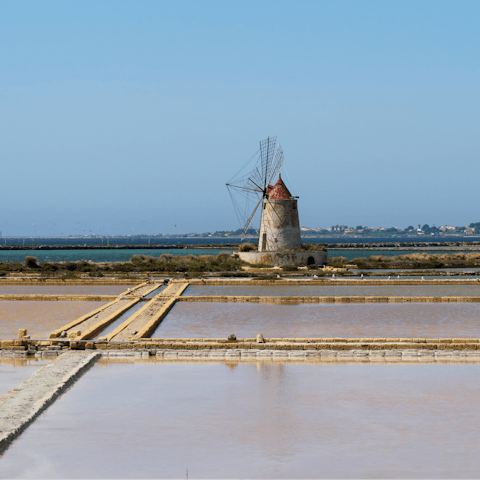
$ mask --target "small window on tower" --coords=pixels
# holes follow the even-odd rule
[[[266,207],[266,203],[264,203],[263,208],[264,210]]]
[[[295,203],[297,202],[293,203],[293,209],[296,210],[297,208],[297,204]]]

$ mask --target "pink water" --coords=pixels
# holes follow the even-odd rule
[[[371,364],[217,363],[104,363],[98,364],[31,425],[0,458],[1,477],[13,478],[185,478],[187,469],[189,478],[476,478],[480,469],[478,446],[480,412],[478,408],[480,364]]]
[[[178,302],[152,335],[153,338],[224,338],[233,333],[239,338],[253,338],[258,333],[274,338],[338,337],[365,338],[404,337],[408,338],[417,337],[439,338],[480,337],[480,303],[414,303],[392,304],[301,304],[289,305],[246,303]]]
[[[59,301],[50,302],[40,301],[0,301],[0,339],[12,339],[17,338],[19,328],[26,328],[31,338],[48,338],[50,332],[105,304],[107,302],[93,302],[87,301],[83,302]]]
[[[32,356],[25,358],[0,356],[0,398],[9,391],[16,387],[29,378],[39,369],[50,362],[50,360],[38,359]]]
[[[283,286],[241,285],[237,286],[220,285],[216,286],[189,286],[183,295],[188,296],[214,295],[237,296],[351,296],[433,296],[437,297],[442,296],[480,296],[480,285],[440,285],[430,286],[414,285],[400,286],[396,285],[388,286],[308,286],[297,286],[293,285]]]
[[[117,295],[127,290],[128,286],[120,285],[121,286],[95,285],[0,285],[0,295],[9,294],[30,294],[53,295],[58,295],[62,294],[67,295]]]

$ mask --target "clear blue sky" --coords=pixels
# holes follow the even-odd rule
[[[285,152],[289,184],[298,196],[301,225],[312,227],[336,224],[403,227],[420,223],[464,225],[480,219],[479,203],[480,153],[480,1],[472,1],[206,1],[15,1],[0,2],[0,230],[5,235],[53,235],[94,230],[98,233],[168,233],[238,228],[225,184],[258,147],[259,140],[276,134]]]

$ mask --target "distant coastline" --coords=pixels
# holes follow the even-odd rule
[[[17,250],[31,251],[36,250],[133,250],[138,249],[153,250],[210,249],[236,249],[247,239],[222,237],[218,238],[207,237],[187,238],[183,237],[159,238],[144,237],[118,238],[107,238],[108,242],[97,238],[58,237],[38,237],[29,242],[23,243],[23,238],[3,238],[4,242],[0,242],[0,251]],[[400,249],[405,250],[430,249],[453,250],[469,248],[480,249],[480,236],[474,236],[422,237],[413,239],[385,237],[357,237],[353,238],[349,237],[312,238],[307,236],[302,236],[303,242],[324,244],[330,249],[364,249],[389,250]],[[252,243],[257,243],[257,238],[247,240]]]

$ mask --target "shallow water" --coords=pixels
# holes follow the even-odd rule
[[[26,328],[29,335],[33,338],[48,338],[50,332],[64,325],[85,314],[98,308],[108,302],[87,302],[57,301],[53,302],[37,301],[0,301],[0,339],[13,339],[17,338],[19,328]]]
[[[2,476],[12,478],[185,478],[187,469],[189,478],[477,478],[480,465],[478,447],[480,383],[472,380],[478,377],[480,366],[467,364],[381,364],[239,363],[102,363],[95,366],[17,439],[0,459]]]
[[[289,305],[248,303],[178,302],[151,336],[155,338],[224,338],[233,333],[239,338],[253,338],[258,332],[269,338],[315,338],[322,337],[331,338],[338,337],[361,338],[414,338],[446,338],[479,337],[480,327],[480,303],[413,303],[391,304],[299,304]]]
[[[188,296],[216,295],[225,296],[433,296],[437,297],[442,296],[480,296],[480,284],[478,285],[468,285],[452,286],[448,285],[418,286],[413,285],[409,286],[400,286],[396,285],[388,286],[297,286],[253,286],[244,285],[234,286],[223,285],[215,286],[189,286],[183,295]]]
[[[147,295],[146,296],[145,298],[152,298],[162,292],[166,287],[165,285],[159,287],[155,290]]]
[[[233,252],[233,249],[201,249],[197,248],[181,249],[144,249],[140,249],[110,250],[89,250],[91,249],[80,250],[8,250],[0,252],[2,261],[7,261],[24,262],[26,256],[33,256],[37,258],[39,262],[56,261],[70,261],[89,260],[97,262],[129,261],[133,255],[145,255],[157,258],[164,254],[184,256],[187,255],[216,255],[221,252]]]
[[[103,337],[114,331],[114,330],[135,313],[146,305],[146,303],[140,301],[121,315],[113,322],[109,324],[106,328],[98,333],[92,340],[97,340],[98,338]]]
[[[13,357],[4,357],[0,356],[0,397],[1,397],[14,388],[29,378],[38,370],[43,366],[49,363],[52,360],[39,359],[32,357],[25,358]]]
[[[117,295],[127,290],[128,286],[122,285],[113,286],[105,285],[1,285],[0,281],[0,295],[7,294],[29,294],[52,295]]]

